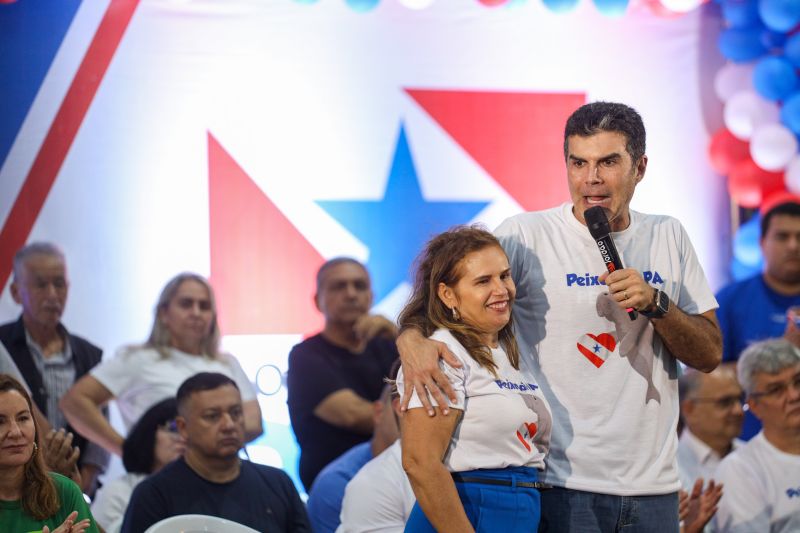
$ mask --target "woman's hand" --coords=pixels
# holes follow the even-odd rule
[[[48,526],[45,525],[42,530],[42,533],[82,533],[88,529],[91,523],[89,519],[84,519],[78,522],[74,522],[78,515],[77,511],[73,511],[65,520],[62,524],[55,529],[51,531]]]

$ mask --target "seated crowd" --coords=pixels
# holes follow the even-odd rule
[[[448,521],[466,531],[484,512],[507,524],[496,502],[482,509],[487,484],[506,491],[505,471],[513,470],[514,507],[526,509],[524,519],[535,530],[540,504],[537,492],[549,490],[537,477],[549,451],[551,408],[540,393],[523,394],[500,387],[498,376],[513,375],[520,384],[534,381],[522,366],[510,320],[515,288],[508,275],[508,261],[498,241],[483,229],[464,228],[441,235],[426,250],[429,270],[424,272],[424,253],[411,302],[400,318],[404,328],[415,328],[458,353],[458,365],[440,364],[458,396],[426,413],[415,389],[406,412],[400,409],[403,375],[396,343],[399,328],[390,320],[370,313],[372,294],[369,274],[363,264],[348,258],[331,259],[318,270],[315,303],[325,319],[323,331],[295,346],[289,357],[287,380],[289,414],[300,449],[299,474],[309,496],[306,506],[287,473],[240,458],[242,448],[262,433],[262,415],[254,387],[234,357],[221,351],[214,291],[201,275],[183,273],[168,282],[157,301],[151,334],[144,344],[125,347],[114,357],[103,359],[101,349],[68,331],[61,322],[69,287],[64,254],[53,244],[34,242],[15,254],[11,293],[23,312],[17,321],[0,327],[0,532],[143,532],[160,521],[176,515],[201,514],[227,519],[258,531],[305,532],[427,531],[447,529]],[[800,335],[788,301],[781,312],[790,317],[782,337],[752,343],[711,372],[683,369],[679,381],[681,431],[676,452],[681,489],[679,509],[683,532],[790,531],[800,526]],[[468,281],[483,274],[502,298],[492,301],[501,312],[485,320],[481,293]],[[764,283],[774,281],[779,254],[770,255],[769,212],[761,237],[768,263]],[[111,455],[121,456],[126,473],[117,479],[102,477]],[[125,436],[109,423],[107,405],[114,400],[125,425]],[[775,226],[800,219],[800,209],[778,207]],[[761,428],[749,441],[740,440],[746,416]],[[504,444],[488,428],[518,429]],[[477,239],[474,248],[461,246],[466,238]],[[519,479],[530,493],[516,492]],[[492,412],[495,426],[482,422]]]

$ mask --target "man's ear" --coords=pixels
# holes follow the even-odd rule
[[[22,298],[19,289],[19,287],[16,280],[13,280],[10,286],[10,291],[13,299],[17,304],[22,305]]]
[[[643,155],[637,163],[636,174],[636,179],[637,185],[644,177],[647,165],[648,159],[646,155]]]
[[[451,309],[457,306],[457,300],[454,292],[452,288],[441,282],[440,282],[437,288],[437,295],[441,301],[445,304],[445,306]]]
[[[181,437],[185,440],[187,439],[187,434],[186,421],[184,417],[179,414],[175,419],[177,429]]]
[[[313,300],[315,308],[322,313],[322,310],[319,303],[319,293],[315,293],[313,297]]]

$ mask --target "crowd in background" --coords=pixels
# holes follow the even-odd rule
[[[69,288],[66,257],[53,243],[31,243],[15,254],[11,294],[23,310],[19,319],[0,327],[0,527],[4,531],[98,531],[138,533],[173,515],[200,514],[224,518],[260,531],[601,531],[731,531],[791,531],[800,528],[800,210],[800,198],[785,196],[763,206],[761,240],[765,263],[763,274],[722,288],[714,299],[683,228],[673,218],[639,214],[628,209],[636,185],[644,176],[647,162],[641,118],[626,105],[599,103],[581,107],[566,125],[564,152],[572,203],[546,211],[513,216],[492,234],[478,227],[459,227],[432,238],[417,260],[413,293],[397,324],[370,312],[373,303],[369,272],[356,259],[335,258],[318,269],[315,302],[326,321],[322,331],[293,347],[287,377],[289,414],[300,449],[299,474],[309,496],[304,504],[286,472],[241,459],[239,450],[262,433],[262,416],[254,388],[234,357],[221,351],[214,291],[203,276],[183,272],[168,282],[158,299],[149,339],[103,359],[101,349],[67,330],[61,321]],[[554,286],[552,273],[574,264],[582,274],[601,258],[583,214],[597,204],[608,213],[606,236],[613,235],[629,268],[611,267],[592,284]],[[121,456],[127,474],[114,480],[102,476],[111,455]],[[107,406],[115,400],[125,427],[122,434],[109,423]],[[635,267],[652,265],[648,279]]]

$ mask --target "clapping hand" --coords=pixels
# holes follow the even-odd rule
[[[73,511],[65,520],[62,524],[55,529],[51,531],[48,526],[45,525],[42,530],[42,533],[82,533],[88,529],[91,523],[90,519],[85,519],[75,522],[78,514],[77,511]]]

